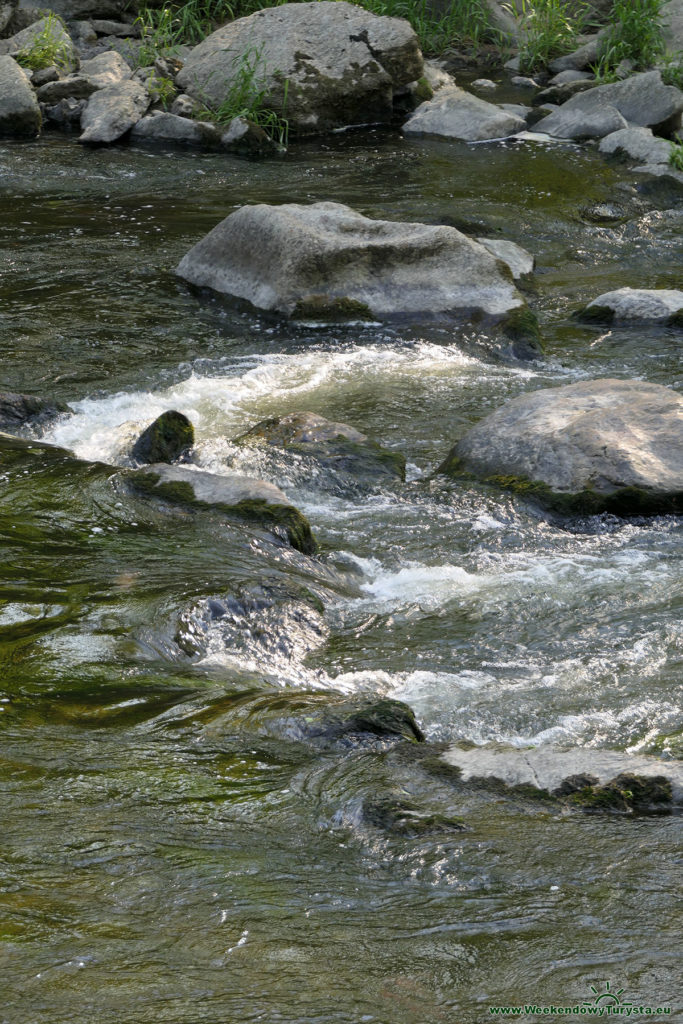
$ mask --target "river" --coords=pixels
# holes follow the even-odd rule
[[[335,695],[393,697],[411,706],[428,741],[602,747],[667,757],[681,756],[680,680],[683,661],[681,523],[674,517],[560,521],[509,494],[432,475],[452,444],[483,415],[522,392],[597,377],[639,378],[681,389],[680,331],[666,327],[601,329],[572,320],[573,309],[616,286],[678,288],[683,254],[683,205],[665,189],[638,192],[634,175],[579,146],[515,141],[482,145],[406,140],[391,131],[364,131],[295,144],[283,159],[254,163],[223,156],[120,146],[90,150],[50,133],[34,143],[0,142],[0,323],[3,388],[63,398],[74,409],[43,436],[87,462],[56,459],[49,450],[13,453],[2,466],[0,653],[1,778],[4,808],[0,861],[5,1024],[119,1023],[464,1024],[490,1019],[490,1004],[578,1005],[609,985],[635,1004],[671,1005],[680,993],[680,919],[676,921],[678,818],[565,813],[519,796],[466,793],[435,776],[430,783],[382,746],[311,746],[291,724]],[[181,256],[222,218],[244,203],[341,201],[372,217],[470,225],[474,233],[518,241],[538,259],[530,301],[539,314],[547,355],[537,362],[508,364],[472,328],[423,323],[313,328],[286,324],[190,288],[173,273]],[[197,463],[215,473],[243,472],[275,481],[310,519],[323,553],[312,559],[225,524],[219,517],[157,506],[112,487],[109,465],[120,463],[127,422],[143,425],[167,407],[185,412],[195,423]],[[261,418],[303,409],[348,422],[408,458],[407,482],[368,490],[289,458],[257,456],[230,441]],[[398,829],[367,810],[387,799],[411,801],[453,827]],[[212,619],[210,601],[227,601],[232,614]],[[594,210],[611,203],[611,223]]]

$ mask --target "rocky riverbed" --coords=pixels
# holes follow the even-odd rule
[[[644,125],[619,129],[632,154],[623,162],[602,142],[560,138],[522,129],[478,143],[455,135],[404,131],[425,100],[392,77],[391,64],[377,72],[389,114],[385,126],[291,138],[286,153],[249,161],[214,141],[151,144],[141,129],[95,145],[44,121],[40,136],[6,136],[0,143],[0,322],[4,343],[0,423],[2,586],[0,613],[2,776],[8,818],[0,853],[9,988],[4,1013],[14,1022],[265,1020],[397,1024],[489,1020],[491,1005],[582,1005],[610,986],[635,1005],[676,1006],[675,856],[680,818],[681,283],[683,207],[677,174],[664,160],[644,173],[642,145],[670,143]],[[28,92],[83,78],[80,114],[115,82],[92,88],[94,75],[119,67],[129,100],[148,86],[111,48],[122,27],[91,17],[88,28],[64,16],[80,64]],[[483,95],[476,78],[497,78],[484,101],[527,108],[530,88],[486,67],[441,83],[434,96]]]

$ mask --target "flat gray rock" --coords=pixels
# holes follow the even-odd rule
[[[190,53],[177,78],[178,87],[214,109],[224,101],[237,76],[245,54],[251,54],[258,79],[264,82],[263,105],[288,119],[290,128],[302,133],[312,133],[359,123],[387,123],[393,119],[393,92],[422,76],[423,62],[418,40],[407,20],[377,16],[343,0],[326,0],[269,7],[223,26],[200,43]]]
[[[478,237],[476,240],[481,244],[498,259],[502,260],[509,268],[515,280],[520,279],[533,272],[535,264],[534,256],[516,243],[503,239]]]
[[[64,99],[87,99],[97,90],[97,86],[88,78],[81,74],[74,74],[45,84],[37,89],[37,98],[42,103],[55,104]]]
[[[626,321],[630,320],[645,321],[668,321],[677,314],[681,314],[681,325],[683,325],[683,290],[651,289],[635,289],[624,287],[599,296],[586,307],[586,313],[609,311],[612,315],[611,319]]]
[[[41,131],[41,115],[37,99],[26,74],[11,56],[0,56],[0,135],[35,137]]]
[[[482,141],[507,137],[525,128],[526,124],[524,119],[455,86],[442,88],[434,98],[421,104],[403,126],[402,130],[405,135],[437,135],[467,141]]]
[[[104,88],[94,93],[83,112],[81,119],[82,134],[78,140],[83,143],[110,143],[117,140],[138,122],[150,105],[150,98],[146,90],[139,82],[128,80]]]
[[[549,70],[556,74],[569,70],[585,70],[597,62],[600,40],[604,34],[604,30],[585,41],[581,46],[571,53],[552,59],[549,64]]]
[[[196,121],[167,112],[153,112],[137,122],[131,132],[131,140],[163,143],[177,145],[189,145],[199,147],[218,148],[221,143],[222,132],[214,125],[207,122]]]
[[[614,106],[606,105],[590,110],[577,109],[567,110],[568,102],[534,125],[534,130],[556,138],[573,139],[602,138],[606,135],[620,131],[627,128],[627,121]]]
[[[598,511],[605,509],[625,514],[683,511],[683,397],[669,388],[639,381],[602,379],[531,392],[512,400],[474,426],[452,450],[440,470],[450,474],[467,473],[511,488],[568,511]],[[580,502],[558,500],[572,496],[580,497]]]
[[[672,760],[663,761],[651,757],[626,754],[619,751],[577,748],[566,750],[545,746],[528,749],[518,749],[497,745],[465,749],[455,746],[450,748],[441,756],[445,762],[461,769],[463,781],[479,778],[497,779],[509,786],[523,786],[551,792],[564,790],[566,781],[583,777],[592,777],[596,784],[603,785],[620,776],[633,775],[646,779],[663,778],[670,782],[674,805],[683,804],[683,763]]]
[[[650,128],[640,127],[621,129],[602,138],[599,147],[600,152],[609,154],[622,153],[635,160],[644,161],[649,164],[668,164],[671,152],[671,145],[667,140],[654,136]]]
[[[231,214],[190,250],[178,266],[177,273],[192,284],[207,287],[249,301],[253,306],[300,318],[353,320],[394,314],[417,313],[429,314],[476,309],[497,317],[524,305],[508,271],[481,245],[451,227],[373,220],[343,205],[329,202],[310,204],[256,205],[243,207]]]
[[[132,69],[123,56],[116,51],[112,50],[101,53],[90,59],[82,62],[80,69],[81,75],[87,78],[92,85],[99,89],[107,87],[132,78]]]
[[[535,126],[538,131],[560,138],[600,137],[630,126],[638,126],[671,131],[680,125],[683,108],[683,93],[677,88],[663,84],[659,70],[633,75],[623,81],[595,87],[572,97],[556,111]],[[618,124],[614,111],[623,119],[624,123]]]

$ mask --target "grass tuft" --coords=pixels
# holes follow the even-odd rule
[[[34,37],[31,43],[16,54],[15,59],[22,67],[33,71],[40,70],[53,66],[64,69],[68,66],[70,54],[61,32],[62,26],[61,20],[54,13],[50,13],[46,16],[44,29]]]
[[[576,48],[578,36],[586,23],[588,8],[586,4],[561,0],[511,0],[505,7],[516,17],[522,19],[523,33],[523,41],[520,50],[520,70],[527,73],[546,67],[551,59],[570,52]]]

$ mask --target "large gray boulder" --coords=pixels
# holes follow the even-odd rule
[[[451,227],[372,220],[343,205],[329,202],[312,204],[257,205],[240,208],[223,221],[185,255],[176,272],[191,283],[247,300],[255,307],[301,318],[353,319],[411,313],[433,314],[457,310],[479,310],[496,317],[525,306],[508,269],[481,245]]]
[[[34,137],[39,133],[41,126],[41,114],[35,94],[32,89],[27,75],[11,56],[0,56],[0,136],[5,135]]]
[[[481,141],[507,137],[526,128],[526,123],[524,119],[455,86],[442,88],[435,97],[421,104],[403,126],[403,133],[407,135],[437,135],[467,141]]]
[[[286,4],[262,10],[221,27],[192,50],[176,80],[180,88],[215,109],[224,101],[239,76],[245,58],[255,67],[255,82],[264,90],[263,105],[286,117],[293,131],[312,133],[359,123],[386,123],[392,121],[394,92],[422,76],[423,62],[417,37],[406,20],[377,16],[343,0],[323,0],[319,2]]]
[[[136,488],[170,501],[214,507],[236,518],[262,527],[303,553],[312,554],[318,549],[308,521],[299,510],[292,506],[285,494],[276,486],[265,481],[239,475],[221,476],[180,466],[158,463],[130,473],[129,478]]]
[[[599,151],[608,154],[622,154],[635,160],[644,161],[649,164],[668,164],[671,152],[671,145],[667,140],[655,136],[649,128],[641,127],[634,127],[620,130],[603,137],[599,145]]]
[[[118,139],[137,123],[146,111],[150,103],[150,98],[145,88],[138,81],[126,80],[99,90],[92,95],[81,117],[81,125],[83,132],[78,141],[84,143],[110,143]]]
[[[53,62],[65,71],[71,71],[79,68],[79,57],[78,52],[60,17],[46,16],[28,26],[8,39],[0,39],[0,55],[7,54],[17,57],[30,51],[36,45],[43,45],[47,42],[54,46],[56,55]]]
[[[574,96],[555,111],[535,125],[535,131],[562,138],[600,137],[630,126],[651,127],[654,131],[669,132],[680,126],[683,107],[683,92],[675,87],[663,84],[659,70],[634,75],[623,81],[596,87]]]
[[[580,313],[582,319],[595,322],[606,323],[614,321],[661,321],[683,326],[683,291],[672,289],[634,289],[626,287],[600,295]]]
[[[601,379],[533,392],[514,399],[473,427],[453,448],[440,470],[451,475],[468,474],[509,488],[566,512],[594,512],[606,510],[621,514],[683,512],[683,398],[672,389],[639,381]]]

